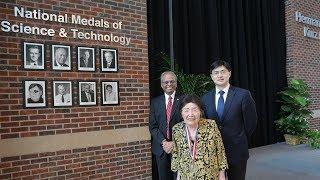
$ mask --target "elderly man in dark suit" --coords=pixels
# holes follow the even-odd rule
[[[89,50],[85,50],[80,58],[80,67],[87,68],[92,68],[93,66],[93,60]]]
[[[229,169],[227,171],[228,180],[244,180],[246,172],[247,160],[249,158],[248,147],[248,140],[255,129],[257,121],[257,116],[255,103],[249,91],[247,90],[236,87],[230,85],[229,80],[231,76],[231,68],[228,62],[219,60],[212,63],[210,69],[211,77],[217,87],[203,96],[202,100],[205,107],[205,115],[208,119],[212,119],[216,120],[219,129],[221,133],[226,152]]]
[[[66,62],[68,58],[68,53],[66,49],[67,48],[65,48],[60,47],[55,50],[54,59],[55,57],[54,62],[54,66],[59,67],[69,67],[69,66]]]
[[[180,104],[180,96],[176,92],[177,82],[177,78],[175,74],[171,71],[167,71],[161,74],[161,86],[165,94],[154,98],[151,102],[149,122],[149,128],[152,138],[152,153],[156,156],[156,161],[159,178],[161,180],[171,180],[175,179],[176,175],[171,171],[171,153],[173,148],[172,135],[172,127],[179,122],[182,121],[182,118],[178,108]]]
[[[93,102],[95,101],[94,96],[94,92],[90,89],[90,85],[89,83],[85,83],[84,85],[83,83],[83,88],[81,92],[81,101],[84,102]]]
[[[103,68],[115,68],[115,63],[114,54],[110,51],[105,51],[104,54],[104,61]]]

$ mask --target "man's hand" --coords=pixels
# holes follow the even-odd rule
[[[165,139],[162,143],[163,150],[168,154],[170,154],[172,152],[173,148],[173,142],[171,141],[166,141]]]

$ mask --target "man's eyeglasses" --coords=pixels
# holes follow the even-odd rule
[[[222,75],[226,75],[228,71],[226,70],[223,70],[219,71],[214,71],[213,70],[212,75],[217,76],[220,74]]]
[[[172,80],[170,81],[162,81],[162,83],[168,85],[169,83],[172,84],[173,84],[177,81]]]

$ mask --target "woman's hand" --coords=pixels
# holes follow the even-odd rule
[[[219,175],[218,179],[221,180],[226,180],[225,171],[226,170],[221,170],[223,171],[219,171]]]

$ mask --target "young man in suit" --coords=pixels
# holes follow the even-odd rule
[[[153,99],[152,99],[151,103],[149,121],[149,128],[152,138],[152,153],[156,156],[156,161],[159,178],[161,180],[172,180],[176,178],[176,174],[171,171],[171,153],[173,149],[172,134],[172,127],[179,122],[182,121],[181,113],[179,112],[180,98],[176,93],[177,83],[177,78],[175,74],[171,71],[167,71],[161,74],[161,86],[164,92],[164,95],[159,96]]]
[[[210,70],[211,77],[216,86],[214,90],[207,92],[202,98],[205,110],[205,116],[209,119],[216,120],[219,129],[221,133],[226,152],[229,168],[227,171],[228,180],[244,180],[246,172],[247,160],[249,158],[248,147],[248,141],[256,126],[257,122],[257,116],[255,103],[249,91],[241,88],[235,87],[230,85],[229,80],[231,76],[231,68],[229,63],[224,61],[219,60],[212,63]]]
[[[34,68],[36,69],[42,66],[41,57],[40,59],[41,55],[41,51],[39,46],[33,45],[29,47],[28,52],[29,52],[26,63],[27,66],[30,66],[30,68]]]

